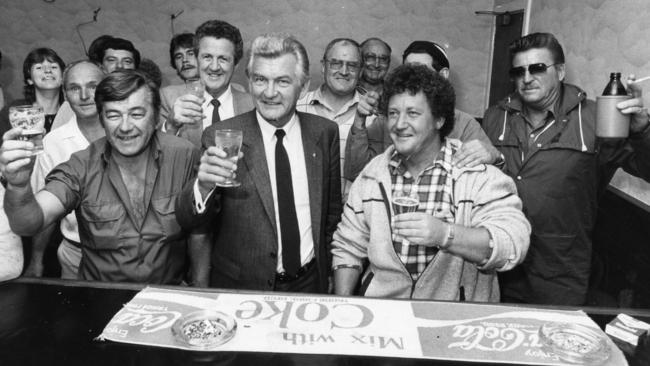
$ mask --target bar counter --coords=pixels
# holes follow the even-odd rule
[[[113,316],[144,287],[140,285],[104,283],[50,279],[21,278],[0,284],[0,366],[60,364],[68,366],[81,365],[300,365],[462,365],[467,362],[406,359],[380,357],[257,352],[229,352],[207,353],[96,340]],[[602,328],[619,313],[623,312],[646,322],[650,321],[650,311],[607,308],[580,308]],[[635,351],[623,349],[629,365],[650,365],[650,346],[641,345]],[[233,293],[237,292],[212,289],[202,290],[190,289],[196,291]],[[545,307],[560,310],[579,310],[578,308],[556,307]],[[472,363],[478,365],[491,365],[491,363]]]

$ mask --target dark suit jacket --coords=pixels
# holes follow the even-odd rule
[[[204,130],[202,141],[204,148],[214,145],[214,129],[241,129],[243,133],[242,149],[244,156],[238,165],[237,178],[242,184],[235,188],[217,188],[209,200],[204,215],[197,214],[193,202],[193,185],[187,186],[177,200],[176,213],[178,221],[182,227],[189,229],[202,225],[209,227],[213,234],[211,287],[259,290],[273,290],[277,263],[277,231],[273,197],[262,137],[255,110],[219,123]],[[302,133],[304,152],[307,170],[314,249],[321,291],[326,292],[331,259],[330,244],[342,211],[340,185],[339,135],[337,125],[331,121],[315,115],[298,112]]]
[[[172,107],[176,99],[182,95],[187,94],[187,90],[185,89],[185,85],[171,85],[161,89],[161,104],[159,120],[160,126],[171,118]],[[254,107],[252,97],[247,93],[241,90],[242,86],[231,84],[231,88],[233,96],[233,107],[235,116],[252,110]],[[203,129],[201,124],[185,124],[178,131],[177,136],[182,137],[194,143],[196,147],[201,147],[201,138]]]

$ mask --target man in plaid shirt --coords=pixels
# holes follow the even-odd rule
[[[361,279],[360,294],[373,297],[422,298],[442,300],[499,301],[499,290],[496,272],[509,270],[523,261],[529,244],[530,225],[521,211],[521,201],[517,195],[514,182],[498,169],[490,165],[458,168],[451,159],[460,146],[460,141],[446,138],[453,127],[455,94],[449,82],[423,65],[402,65],[394,70],[386,80],[380,107],[388,118],[387,125],[393,145],[367,165],[352,186],[342,219],[334,235],[332,246],[335,294],[352,295],[360,278],[364,262],[369,263]],[[416,212],[397,213],[393,198],[404,195],[417,198],[419,202]]]

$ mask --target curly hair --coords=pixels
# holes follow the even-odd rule
[[[449,81],[424,65],[414,64],[404,64],[394,69],[386,78],[384,85],[383,93],[380,100],[380,109],[384,115],[387,115],[388,105],[390,98],[396,95],[407,92],[412,96],[420,92],[424,93],[432,114],[434,118],[444,118],[444,123],[439,131],[439,135],[441,139],[447,136],[453,129],[455,117],[455,93],[453,88]]]
[[[243,40],[240,32],[238,28],[224,21],[218,20],[209,20],[200,25],[196,30],[194,40],[194,48],[198,51],[198,46],[201,39],[206,37],[223,38],[232,42],[235,47],[234,62],[236,66],[243,57]]]

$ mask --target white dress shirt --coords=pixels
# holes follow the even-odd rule
[[[294,199],[301,241],[301,266],[309,263],[315,256],[311,220],[311,215],[307,172],[300,123],[295,112],[291,119],[283,128],[286,134],[283,140],[283,145],[288,155],[291,168]],[[261,130],[267,164],[273,196],[275,219],[277,228],[278,258],[276,269],[278,273],[284,272],[282,261],[282,245],[277,195],[277,183],[275,173],[275,148],[277,140],[275,133],[277,128],[265,120],[260,114],[256,113],[258,122]],[[200,193],[197,179],[194,185],[194,198],[196,213],[204,213],[206,202],[212,194],[213,190],[203,200]]]
[[[227,89],[217,98],[220,103],[218,111],[219,111],[220,120],[225,120],[231,118],[235,116],[234,109],[233,100],[232,87],[230,84]],[[204,130],[212,124],[212,119],[214,108],[213,104],[211,102],[214,98],[206,90],[204,93],[204,102],[202,105],[202,109],[204,114],[203,123],[203,128]]]

